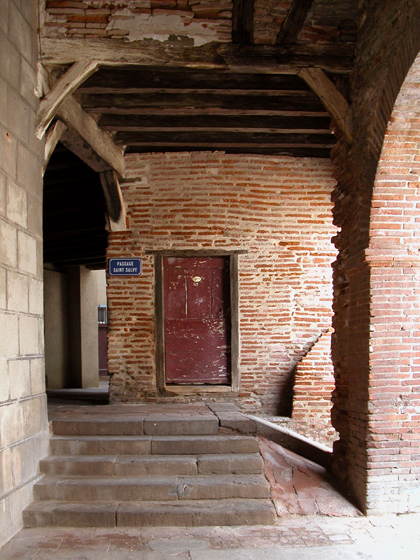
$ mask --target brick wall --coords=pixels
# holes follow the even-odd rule
[[[280,414],[290,410],[290,380],[297,362],[331,323],[331,262],[336,254],[330,240],[335,231],[331,219],[332,166],[328,160],[298,159],[283,157],[232,156],[217,152],[192,154],[126,155],[127,177],[122,183],[123,195],[127,206],[129,229],[125,232],[110,234],[108,257],[143,257],[143,276],[135,278],[108,277],[109,319],[109,369],[111,373],[111,397],[114,402],[156,397],[154,281],[153,256],[146,251],[169,249],[203,249],[244,250],[248,253],[239,256],[240,363],[241,390],[238,396],[242,408]]]
[[[413,311],[410,296],[414,295],[416,274],[411,264],[409,273],[394,262],[392,267],[381,269],[382,258],[391,263],[394,248],[404,245],[404,231],[411,228],[402,222],[414,218],[399,215],[395,223],[391,207],[388,215],[381,206],[382,218],[378,220],[377,211],[373,207],[371,220],[372,199],[381,198],[381,190],[373,185],[381,180],[382,170],[377,171],[384,136],[399,89],[420,47],[418,28],[420,21],[417,6],[408,0],[381,2],[367,0],[360,4],[361,14],[355,65],[351,75],[349,95],[354,118],[355,140],[350,147],[341,139],[332,153],[336,170],[337,186],[333,193],[334,221],[341,229],[335,240],[339,254],[334,266],[334,330],[332,345],[336,385],[332,415],[333,424],[340,434],[340,440],[334,445],[334,470],[352,492],[362,509],[367,512],[406,511],[418,507],[407,499],[408,483],[403,480],[404,470],[397,474],[397,468],[408,468],[396,444],[385,445],[381,438],[401,438],[401,431],[409,430],[404,418],[404,408],[399,405],[399,382],[395,386],[387,376],[397,377],[407,358],[403,349],[387,372],[386,351],[395,352],[395,340],[380,329],[404,329],[400,319],[406,312],[412,317]],[[387,182],[396,180],[394,196],[414,196],[399,190],[400,184],[396,174],[389,174]],[[391,143],[390,150],[406,164],[407,157],[398,145]],[[411,362],[410,369],[414,366],[416,348],[411,348]],[[376,335],[374,323],[383,323]],[[410,176],[415,183],[418,179],[415,170]],[[392,395],[390,408],[385,395]],[[393,249],[386,243],[392,239],[395,244]],[[386,465],[386,461],[393,454],[394,461]],[[385,460],[380,467],[380,453]]]
[[[43,146],[35,137],[33,124],[38,101],[35,96],[37,48],[36,37],[36,2],[1,1],[0,34],[0,165],[0,546],[22,527],[22,509],[31,502],[33,482],[37,475],[39,459],[46,455],[48,444],[43,343],[42,220],[42,188],[41,167],[43,159]]]
[[[231,42],[232,12],[232,0],[200,0],[47,0],[42,33],[46,36],[55,37],[123,39],[129,41],[151,39],[159,41],[168,41],[174,34],[179,38],[184,38],[198,46],[212,41]],[[354,1],[341,2],[338,10],[334,0],[314,0],[304,26],[299,36],[299,42],[339,42],[354,41],[356,33],[354,18],[357,8]],[[277,35],[291,5],[291,0],[254,0],[254,43],[259,44],[275,44]]]
[[[294,383],[292,417],[293,422],[290,427],[317,441],[331,442],[338,436],[331,425],[331,396],[335,387],[334,380],[334,374],[330,356],[331,350],[331,329],[323,334],[308,348],[308,352],[296,366],[295,372]]]
[[[420,510],[420,387],[419,358],[420,354],[419,329],[420,301],[418,292],[420,284],[420,233],[419,229],[420,177],[419,137],[420,133],[420,56],[418,56],[407,76],[396,102],[384,141],[373,191],[370,229],[371,240],[367,255],[371,271],[371,341],[369,401],[370,405],[368,452],[368,476],[369,484],[368,501],[374,504],[380,494],[381,509],[402,512]],[[387,495],[381,495],[384,480],[389,481]]]

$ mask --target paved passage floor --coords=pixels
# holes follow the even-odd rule
[[[420,556],[420,513],[400,516],[334,518],[323,516],[292,516],[280,518],[276,526],[175,528],[79,529],[49,528],[45,529],[24,529],[0,550],[0,560],[199,560],[395,560],[418,560]]]
[[[0,550],[0,560],[250,560],[409,560],[420,560],[420,514],[364,517],[339,493],[324,468],[287,450],[265,438],[260,438],[260,449],[264,458],[265,473],[271,489],[270,496],[278,516],[274,525],[195,527],[71,528],[55,527],[23,529]],[[50,419],[61,421],[74,415],[79,421],[112,417],[114,422],[123,422],[133,415],[138,419],[140,406],[103,406],[94,410],[89,407],[50,403]],[[219,425],[226,431],[232,428],[247,431],[249,421],[236,411],[222,410],[215,412],[202,405],[189,406],[187,414],[183,407],[159,407],[160,423],[164,419],[173,428],[174,413],[206,419],[217,416]],[[146,406],[145,427],[153,431],[157,406]]]

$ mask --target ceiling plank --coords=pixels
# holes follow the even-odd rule
[[[44,160],[43,164],[42,175],[44,176],[47,167],[51,157],[60,139],[67,128],[67,127],[61,120],[57,120],[52,128],[51,127],[47,134],[44,149]]]
[[[186,47],[171,43],[153,44],[146,42],[133,42],[129,44],[113,40],[61,38],[40,38],[40,59],[44,65],[68,65],[77,60],[97,61],[102,66],[119,66],[131,64],[147,67],[165,66],[176,68],[190,68],[260,73],[297,74],[301,68],[311,66],[319,67],[330,72],[348,74],[352,68],[354,43],[316,44],[298,44],[286,46],[256,45],[237,45],[229,43],[211,43],[198,47]]]
[[[122,89],[127,93],[142,93],[149,90],[186,90],[197,89],[204,90],[208,89],[227,90],[264,91],[268,90],[279,91],[289,91],[308,90],[308,86],[296,75],[284,74],[276,74],[235,73],[224,71],[211,71],[187,68],[145,67],[130,65],[103,67],[89,78],[79,87],[78,91],[84,93],[119,93]]]
[[[124,203],[117,175],[112,169],[99,173],[102,186],[107,207],[107,212],[109,220],[109,227],[111,231],[124,231],[126,228],[126,215]]]
[[[232,42],[238,44],[252,44],[253,40],[254,3],[254,0],[233,0],[232,17]]]
[[[83,109],[88,112],[102,113],[129,113],[136,114],[138,110],[169,111],[183,110],[190,111],[212,111],[241,110],[245,112],[252,111],[274,112],[278,111],[307,112],[323,112],[324,108],[319,99],[312,91],[302,96],[286,95],[224,95],[216,92],[212,93],[189,94],[164,92],[160,94],[146,93],[140,96],[135,94],[88,94],[83,99]]]
[[[38,139],[42,138],[55,115],[60,104],[70,95],[90,76],[98,69],[98,64],[94,61],[77,61],[70,68],[54,85],[48,93],[40,102],[35,120],[35,133]]]
[[[314,0],[293,0],[288,13],[282,24],[281,28],[277,36],[276,41],[276,45],[288,44],[296,42],[300,33],[312,4]]]
[[[295,116],[271,116],[256,115],[245,116],[223,115],[163,115],[159,114],[151,115],[125,115],[103,114],[98,124],[103,130],[118,131],[128,131],[159,130],[166,131],[175,130],[182,131],[207,130],[216,129],[220,131],[248,131],[255,130],[281,133],[286,132],[329,132],[330,114],[310,117],[306,116],[301,117]]]
[[[304,68],[299,74],[308,84],[319,97],[324,106],[330,114],[334,122],[344,135],[348,143],[351,144],[353,140],[353,123],[352,112],[346,100],[326,74],[320,68]]]
[[[172,131],[166,132],[121,132],[117,134],[116,141],[132,146],[139,144],[174,145],[188,146],[199,145],[203,146],[208,145],[217,145],[219,142],[221,147],[226,144],[240,146],[244,144],[249,146],[263,144],[302,145],[311,144],[331,146],[335,143],[335,139],[329,130],[326,134],[291,133],[278,135],[277,132],[269,133],[264,133],[252,131],[247,133],[242,131],[236,132],[226,132],[221,134],[219,131],[177,132]]]
[[[124,176],[125,170],[124,155],[123,150],[116,145],[111,138],[108,133],[100,129],[93,118],[85,112],[76,100],[71,95],[57,108],[57,117],[67,125],[67,129],[62,138],[63,143],[91,167],[96,171],[104,171],[110,168],[114,169],[120,176]]]

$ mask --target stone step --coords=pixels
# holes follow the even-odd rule
[[[84,477],[68,478],[45,476],[34,485],[34,498],[41,501],[96,502],[164,501],[185,500],[219,500],[235,498],[260,499],[269,497],[269,486],[265,478],[261,475],[203,475],[199,476],[126,478],[122,477]]]
[[[53,420],[53,430],[55,434],[60,435],[177,435],[183,434],[188,435],[205,435],[218,434],[219,430],[219,422],[216,416],[212,415],[189,415],[188,418],[183,418],[178,415],[160,415],[156,414],[145,417],[132,418],[106,417],[90,417],[80,418],[76,420],[73,418]]]
[[[150,454],[157,455],[191,455],[214,454],[259,453],[259,446],[258,441],[255,437],[244,435],[231,435],[219,434],[215,435],[197,436],[198,435],[147,436],[113,435],[56,435],[50,439],[51,452],[55,455],[144,455]]]
[[[180,500],[168,502],[133,502],[119,503],[111,502],[89,503],[77,503],[46,501],[34,502],[24,512],[24,521],[25,527],[49,527],[53,526],[74,527],[114,527],[181,526],[187,527],[198,526],[269,525],[275,524],[276,518],[274,507],[269,500],[255,500],[234,499],[230,500],[210,500],[194,501]]]
[[[43,474],[63,476],[93,476],[122,477],[191,475],[202,474],[206,475],[215,474],[261,474],[263,470],[263,462],[261,457],[258,453],[238,454],[231,454],[201,455],[197,456],[183,455],[179,456],[173,455],[166,456],[162,455],[146,455],[142,456],[130,455],[111,456],[103,455],[89,455],[85,456],[61,455],[50,456],[40,461],[40,469]]]

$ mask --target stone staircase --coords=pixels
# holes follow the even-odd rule
[[[101,407],[106,413],[84,407],[77,410],[65,409],[53,421],[53,435],[50,441],[52,455],[40,462],[41,477],[34,487],[34,501],[24,512],[25,527],[57,526],[102,527],[236,525],[273,524],[277,518],[271,501],[269,485],[263,474],[263,463],[259,450],[258,440],[254,436],[220,428],[221,418],[207,406],[200,404],[174,408],[145,405]],[[231,422],[240,421],[237,413],[228,412],[225,418],[231,418]]]

